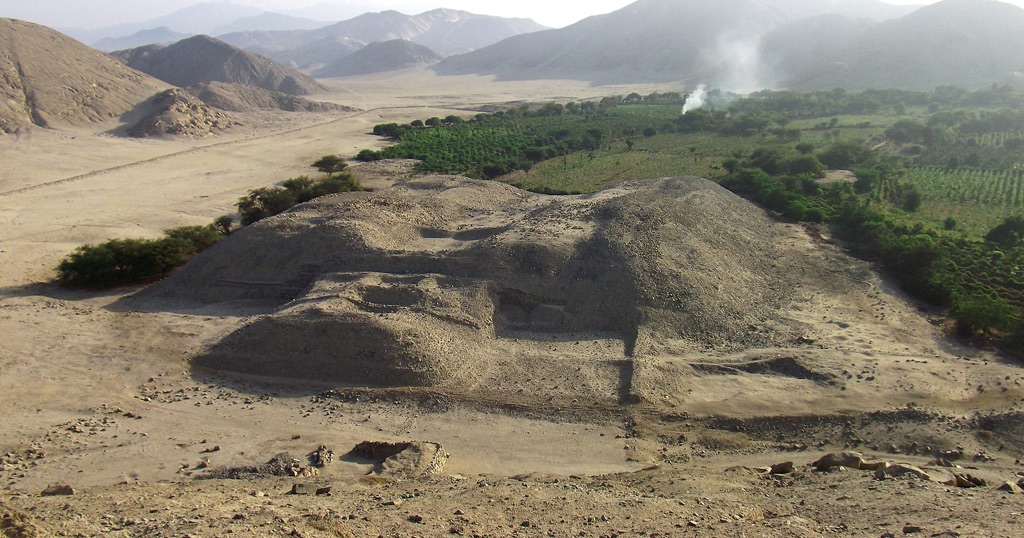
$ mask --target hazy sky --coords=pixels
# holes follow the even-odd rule
[[[357,13],[393,9],[409,14],[415,14],[439,7],[460,9],[476,13],[513,17],[528,17],[551,27],[562,27],[591,15],[610,12],[629,4],[634,0],[589,0],[582,2],[560,0],[502,0],[498,1],[464,0],[231,0],[237,4],[248,5],[271,11],[283,11],[327,3],[351,6]],[[203,0],[0,0],[0,16],[23,19],[58,28],[81,27],[99,27],[128,22],[140,22],[164,15],[186,6],[199,3]],[[906,4],[927,4],[937,0],[887,0],[891,3]],[[1004,0],[1023,7],[1024,0]]]

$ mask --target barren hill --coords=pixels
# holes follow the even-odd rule
[[[320,91],[324,88],[306,75],[280,65],[267,58],[242,50],[210,37],[202,35],[186,39],[166,47],[151,46],[115,52],[114,56],[124,61],[130,66],[176,86],[182,87],[213,81],[244,84],[294,95],[306,95]]]
[[[166,85],[126,66],[64,35],[43,26],[12,19],[0,19],[0,132],[11,133],[31,126],[54,127],[112,120],[130,110],[138,103]]]
[[[345,56],[315,73],[317,77],[341,77],[389,71],[416,66],[431,65],[441,60],[441,56],[430,49],[406,40],[399,39],[384,42],[372,43],[350,55]]]

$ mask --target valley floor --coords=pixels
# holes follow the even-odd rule
[[[503,83],[480,77],[439,78],[422,72],[332,81],[329,99],[362,112],[261,119],[248,129],[210,140],[130,141],[90,131],[36,131],[0,142],[0,355],[0,526],[8,536],[440,536],[1017,536],[1024,519],[1024,496],[995,489],[1024,476],[1024,373],[1016,362],[944,339],[941,329],[874,275],[844,298],[811,298],[798,315],[814,330],[818,347],[685,357],[705,373],[671,387],[645,386],[645,400],[608,408],[524,396],[510,406],[483,393],[336,390],[327,385],[222,376],[189,369],[189,358],[244,323],[246,314],[264,314],[258,307],[124,311],[117,302],[135,289],[98,293],[63,290],[51,284],[57,262],[78,245],[118,237],[154,237],[168,227],[207,223],[228,212],[247,190],[311,172],[310,163],[326,153],[349,155],[382,142],[367,134],[374,124],[474,111],[521,101],[566,100],[676,88],[612,88],[561,81]],[[370,475],[368,462],[343,456],[313,477],[261,477],[250,480],[196,479],[217,468],[261,464],[282,451],[301,458],[324,444],[341,456],[362,441],[437,441],[451,456],[441,475],[405,480]],[[809,464],[828,452],[863,451],[865,459],[914,464],[935,480],[906,476],[879,480],[868,470],[811,471]],[[385,188],[409,170],[356,167],[369,187]],[[835,252],[792,226],[791,248]],[[982,478],[987,485],[970,489],[945,484],[956,473]],[[327,495],[289,495],[297,482],[332,488]],[[73,487],[72,496],[40,496],[44,488],[62,483]],[[795,472],[772,475],[761,468],[792,461]],[[756,356],[768,370],[742,370]]]

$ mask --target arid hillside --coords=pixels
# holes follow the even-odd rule
[[[175,43],[167,47],[151,46],[115,52],[111,54],[131,67],[171,84],[181,87],[190,86],[205,82],[220,82],[246,84],[273,91],[295,95],[307,95],[322,91],[323,87],[306,75],[278,64],[267,58],[242,50],[209,36],[199,35]]]
[[[12,19],[0,19],[0,132],[11,133],[34,126],[47,127],[73,126],[89,123],[105,123],[118,118],[141,101],[167,85],[123,65],[101,53],[47,27]]]

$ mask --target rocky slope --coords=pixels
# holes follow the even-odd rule
[[[11,133],[34,126],[55,127],[107,122],[118,118],[141,101],[166,85],[144,74],[134,70],[64,35],[42,26],[12,19],[0,19],[0,132]]]

